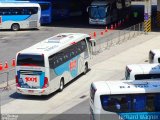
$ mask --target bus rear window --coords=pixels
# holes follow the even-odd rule
[[[40,66],[44,67],[44,55],[35,55],[23,54],[19,54],[17,58],[17,66]]]

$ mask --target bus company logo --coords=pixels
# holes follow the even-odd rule
[[[76,68],[76,60],[72,61],[71,61],[69,66],[71,71]]]
[[[29,81],[33,82],[37,82],[37,77],[25,77],[26,82],[30,82]]]
[[[2,23],[2,16],[0,16],[0,26]]]

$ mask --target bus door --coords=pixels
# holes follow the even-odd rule
[[[0,26],[2,23],[2,16],[0,16]]]
[[[44,56],[42,55],[31,55],[23,54],[19,54],[17,58],[17,67],[16,65],[17,73],[16,80],[17,86],[22,88],[39,89],[46,88],[48,85],[48,79],[49,78],[45,77],[44,58]]]

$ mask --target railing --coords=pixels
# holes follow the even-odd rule
[[[144,34],[144,32],[143,23],[139,23],[139,24],[134,25],[128,28],[121,30],[111,30],[113,31],[109,33],[111,34],[106,34],[105,36],[105,34],[102,36],[92,41],[92,51],[91,49],[92,55],[96,55],[101,52],[105,50],[109,50],[111,47],[122,43],[132,39],[133,38],[139,35]],[[0,89],[9,89],[9,85],[15,84],[15,68],[11,68],[13,69],[6,70],[2,72],[0,72]],[[94,45],[95,43],[95,47]]]
[[[117,45],[132,39],[133,38],[139,35],[144,34],[143,25],[143,23],[139,23],[139,24],[134,25],[128,28],[121,30],[119,30],[115,31],[108,35],[104,35],[104,36],[98,39],[92,41],[92,54],[95,55],[99,53],[100,52],[101,52],[106,49],[110,49],[110,47]],[[93,45],[96,44],[95,46]]]

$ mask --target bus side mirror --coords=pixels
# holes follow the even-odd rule
[[[94,39],[90,39],[92,48],[94,46],[96,46],[96,40]]]
[[[106,14],[108,12],[106,7],[105,10]]]
[[[86,10],[88,12],[90,7],[89,5]]]

